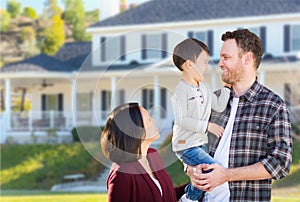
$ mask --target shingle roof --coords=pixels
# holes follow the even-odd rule
[[[92,51],[92,47],[91,42],[72,42],[70,43],[65,43],[59,50],[56,54],[55,57],[60,60],[73,66],[80,67]]]
[[[29,58],[19,62],[12,63],[5,65],[2,69],[1,67],[0,72],[31,72],[29,71],[35,72],[50,71],[67,72],[75,70],[78,70],[78,67],[75,67],[71,65],[64,63],[57,59],[53,57],[43,54],[39,54],[39,55]]]
[[[252,16],[262,16],[276,14],[284,14],[291,13],[300,14],[300,0],[152,0],[137,7],[126,11],[120,14],[97,23],[90,27],[101,27],[126,25],[148,24],[187,21],[193,21],[215,19],[234,18]]]

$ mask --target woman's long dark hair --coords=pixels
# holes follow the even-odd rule
[[[102,149],[103,154],[109,159],[114,162],[131,162],[136,160],[140,158],[141,152],[141,144],[145,137],[145,132],[142,115],[138,103],[127,103],[119,106],[114,109],[110,114],[107,121],[103,131],[101,135],[100,141]]]

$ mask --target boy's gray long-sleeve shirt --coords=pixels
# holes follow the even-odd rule
[[[172,145],[173,151],[180,151],[189,148],[202,145],[208,143],[207,136],[207,128],[210,115],[212,110],[219,112],[224,111],[227,105],[230,93],[230,89],[225,87],[221,89],[221,93],[219,97],[218,97],[213,93],[208,85],[204,82],[200,82],[198,87],[187,83],[182,79],[177,85],[174,93],[171,98],[171,102],[173,110],[174,116],[174,123],[173,130]]]

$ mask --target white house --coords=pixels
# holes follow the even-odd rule
[[[253,0],[227,0],[223,1],[213,0],[153,0],[99,22],[88,28],[88,32],[93,35],[92,42],[67,44],[53,57],[39,55],[17,63],[9,64],[1,69],[0,80],[0,89],[3,93],[2,99],[5,110],[0,117],[1,129],[1,142],[5,142],[9,136],[26,143],[26,137],[31,136],[33,129],[37,135],[43,135],[46,128],[55,128],[61,137],[68,137],[73,126],[87,125],[102,126],[112,108],[121,103],[132,101],[136,101],[151,111],[163,135],[171,130],[173,117],[169,99],[180,77],[180,72],[172,65],[171,52],[177,43],[187,37],[195,37],[208,44],[211,54],[211,67],[207,75],[207,80],[215,90],[221,86],[220,72],[217,66],[221,44],[221,35],[227,31],[243,28],[247,28],[256,33],[262,40],[265,52],[263,61],[258,71],[258,80],[277,93],[284,99],[291,109],[293,121],[297,121],[299,116],[300,92],[300,0],[269,0],[265,1]],[[13,112],[11,108],[12,96],[19,89],[25,89],[32,102],[32,110],[27,112]]]

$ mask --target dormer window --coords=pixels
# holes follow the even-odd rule
[[[300,25],[285,25],[284,28],[284,52],[297,51],[299,51],[300,49]]]
[[[142,35],[142,56],[141,54],[142,60],[150,60],[161,59],[167,57],[167,34],[163,33],[164,34],[148,34]]]
[[[208,48],[209,48],[210,54],[212,57],[214,54],[214,48],[213,50],[214,46],[213,37],[213,31],[211,30],[207,30],[209,31],[189,31],[188,33],[188,37],[191,38],[195,38],[201,41],[206,44],[207,44]]]
[[[299,51],[300,49],[300,25],[295,25],[291,27],[291,50],[294,51]]]
[[[115,36],[113,37],[101,37],[101,53],[100,58],[101,62],[106,62],[123,61],[126,59],[125,55],[126,45],[125,36]]]

